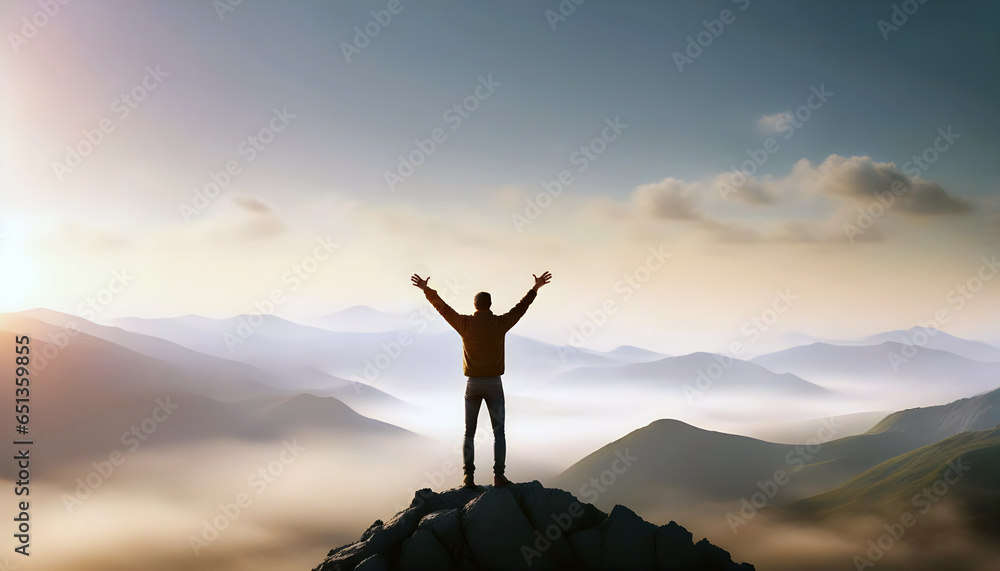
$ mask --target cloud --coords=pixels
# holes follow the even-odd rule
[[[702,226],[716,241],[728,243],[742,243],[747,244],[765,241],[763,234],[747,225],[717,220],[703,220]]]
[[[903,196],[900,207],[902,211],[917,214],[935,215],[944,214],[964,214],[973,211],[971,203],[967,200],[951,195],[937,183],[917,179],[913,183],[912,188],[909,193]]]
[[[695,220],[701,218],[701,214],[693,198],[693,192],[690,184],[675,178],[668,178],[658,183],[639,186],[632,195],[632,201],[635,207],[642,213],[657,218],[671,220]]]
[[[764,205],[774,203],[776,198],[765,185],[750,176],[745,181],[731,171],[717,175],[714,179],[713,187],[719,196],[727,200],[734,198],[739,201],[748,204]]]
[[[769,133],[774,133],[778,132],[782,125],[789,124],[793,117],[792,111],[784,111],[770,115],[763,115],[758,119],[757,126],[762,132]]]
[[[232,233],[236,238],[252,240],[271,237],[285,231],[285,226],[275,211],[265,202],[255,197],[247,195],[235,194],[231,198],[232,203],[238,207],[244,215],[250,215],[249,219],[244,218],[236,221],[226,231]]]
[[[675,178],[667,178],[657,183],[637,186],[621,210],[626,218],[691,221],[712,240],[727,243],[846,243],[845,224],[857,224],[858,211],[876,203],[883,216],[902,216],[900,220],[916,216],[966,215],[974,211],[972,201],[951,194],[939,184],[902,171],[890,162],[877,162],[866,156],[845,157],[830,154],[819,166],[802,159],[783,177],[739,177],[730,172],[718,174],[701,181],[688,182]],[[870,242],[887,240],[885,230],[874,225],[853,239]],[[599,207],[609,213],[615,210],[605,203]],[[740,204],[758,207],[750,210]],[[888,227],[900,228],[899,223]]]
[[[987,231],[994,241],[1000,241],[1000,214],[996,213],[993,213],[987,216],[986,227]]]
[[[246,195],[232,195],[231,199],[233,203],[241,207],[247,211],[258,214],[269,214],[273,213],[272,208],[260,199]]]
[[[948,193],[940,184],[904,173],[892,163],[878,163],[867,157],[845,157],[831,155],[815,169],[818,176],[815,182],[818,191],[837,197],[844,197],[864,202],[878,200],[881,195],[886,202],[891,197],[885,193],[891,193],[893,204],[891,208],[903,213],[926,215],[964,214],[973,211],[969,201]]]

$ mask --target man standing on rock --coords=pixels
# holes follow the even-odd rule
[[[540,277],[533,275],[535,284],[520,301],[508,312],[502,315],[494,315],[490,309],[492,296],[486,292],[477,293],[474,298],[475,312],[471,315],[459,314],[440,298],[437,292],[428,286],[429,278],[423,279],[415,273],[411,278],[413,285],[423,290],[428,300],[443,317],[461,336],[463,343],[463,372],[468,378],[465,396],[465,431],[463,451],[464,469],[464,487],[474,488],[474,440],[481,403],[485,401],[489,413],[494,435],[494,485],[501,488],[510,482],[504,477],[506,448],[504,428],[505,408],[501,376],[504,372],[504,353],[505,335],[520,319],[536,296],[538,288],[550,282],[551,274],[546,271]]]

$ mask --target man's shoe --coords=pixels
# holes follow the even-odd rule
[[[502,474],[497,474],[494,478],[494,487],[499,488],[504,487],[511,482]]]
[[[474,478],[472,473],[467,473],[469,474],[465,474],[463,487],[473,489],[477,487],[474,482]]]

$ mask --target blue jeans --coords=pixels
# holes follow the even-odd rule
[[[466,425],[463,452],[464,472],[468,474],[474,473],[474,441],[481,404],[485,401],[491,422],[494,436],[494,474],[503,475],[505,468],[506,445],[504,429],[505,405],[501,376],[493,377],[468,377],[465,396],[465,403]]]

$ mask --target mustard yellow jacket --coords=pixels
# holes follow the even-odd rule
[[[494,315],[490,309],[476,311],[471,315],[459,314],[444,301],[435,290],[428,287],[425,291],[426,298],[443,317],[461,336],[463,343],[463,371],[466,376],[482,377],[497,376],[504,374],[505,359],[504,355],[505,333],[518,322],[537,295],[536,290],[532,289],[508,312],[502,315]]]

